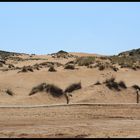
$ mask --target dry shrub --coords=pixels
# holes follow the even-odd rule
[[[140,90],[140,86],[139,86],[135,84],[135,85],[132,86],[136,91],[137,89]]]
[[[38,92],[43,92],[44,91],[51,94],[53,97],[61,97],[61,96],[65,94],[63,93],[70,93],[74,91],[83,88],[81,86],[81,82],[77,83],[72,84],[65,89],[65,91],[64,91],[60,88],[57,86],[53,84],[49,84],[43,83],[33,88],[32,89],[30,93],[29,92],[29,96],[36,94]]]
[[[21,71],[18,72],[29,72],[27,71],[33,72],[33,68],[30,66],[24,66]]]
[[[56,65],[58,67],[62,66],[64,65],[58,62],[50,62],[46,61],[48,62],[43,62],[37,65],[40,65],[38,66],[48,67]]]
[[[45,90],[47,85],[45,84],[47,83],[42,83],[37,86],[32,88],[31,92],[29,93],[29,97],[30,96],[38,92],[41,92]]]
[[[67,87],[64,92],[66,93],[70,93],[74,91],[82,88],[81,83],[81,82],[77,83],[74,83]]]
[[[117,82],[115,82],[115,78],[113,77],[109,79],[105,79],[107,80],[104,82],[109,89],[114,89],[118,91],[120,91],[120,90],[119,86]]]
[[[98,81],[93,85],[100,85],[102,84]]]
[[[50,72],[56,72],[55,68],[53,67],[55,66],[49,66],[51,67],[47,70]]]
[[[88,65],[87,68],[93,68],[93,66],[92,65]]]
[[[74,70],[75,68],[75,66],[73,65],[69,65],[71,64],[67,65],[63,68],[65,69],[69,69]]]
[[[75,61],[70,61],[65,64],[65,65],[74,64],[75,64]]]
[[[9,68],[14,68],[14,65],[13,64],[9,64],[8,67]]]
[[[3,63],[0,63],[0,67],[3,67]]]
[[[124,81],[120,81],[118,84],[120,87],[126,89],[127,87]]]
[[[115,78],[113,77],[109,79],[105,79],[107,80],[104,82],[109,89],[113,89],[119,91],[122,89],[120,88],[126,89],[127,87],[125,83],[123,82],[125,81],[120,81],[119,83],[115,81]]]
[[[49,84],[43,83],[33,88],[32,89],[30,93],[29,92],[29,96],[30,96],[37,93],[38,92],[43,92],[44,91],[49,93],[54,97],[61,97],[59,96],[63,95],[63,90],[55,85],[51,84]]]
[[[113,66],[111,68],[115,71],[117,72],[119,69],[117,67]]]
[[[39,67],[38,63],[37,65],[36,63],[34,66],[34,69],[39,70],[40,70]]]
[[[6,61],[1,59],[0,58],[0,63],[5,64],[6,64]]]
[[[63,95],[63,90],[55,85],[53,84],[47,84],[46,88],[46,92],[48,92],[54,97],[59,97]]]
[[[99,65],[99,70],[104,70],[105,68],[106,67],[102,64],[103,65]]]
[[[6,92],[8,95],[13,96],[14,94],[14,92],[12,90],[8,89],[7,88]]]

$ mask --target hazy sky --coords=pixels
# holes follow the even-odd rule
[[[70,52],[83,52],[103,54],[109,55],[116,54],[122,51],[133,49],[140,48],[140,2],[10,2],[0,2],[0,50],[20,52],[26,53],[45,54],[55,52],[60,50],[64,50]]]

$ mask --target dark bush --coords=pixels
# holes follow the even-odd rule
[[[105,68],[105,66],[103,65],[99,65],[99,70],[104,70]]]
[[[63,95],[63,90],[60,88],[52,84],[49,84],[43,83],[33,88],[29,94],[29,96],[30,96],[37,93],[38,92],[43,92],[44,91],[49,93],[54,97],[59,97]]]
[[[63,95],[63,90],[55,85],[51,84],[47,84],[46,88],[46,92],[48,92],[54,97],[59,97]]]
[[[112,65],[112,69],[117,72],[119,69],[117,67],[113,66]]]
[[[74,91],[82,88],[81,83],[81,82],[77,83],[74,83],[67,87],[64,92],[67,93],[67,92],[70,93]]]
[[[9,68],[14,68],[14,65],[13,64],[9,64],[8,67]]]
[[[45,84],[47,83],[42,83],[37,86],[33,88],[32,89],[30,93],[29,92],[29,96],[30,96],[38,92],[41,92],[45,90],[47,85]]]
[[[109,89],[114,89],[118,91],[120,91],[119,85],[116,81],[115,83],[115,78],[113,77],[109,79],[108,79],[104,82]]]
[[[70,61],[68,62],[64,65],[75,64],[75,62],[74,61]]]
[[[27,67],[27,70],[31,72],[33,72],[33,68],[31,67]]]
[[[140,91],[140,86],[136,85],[133,85],[132,87],[137,90],[138,88]]]
[[[127,87],[125,83],[123,82],[125,81],[120,81],[118,84],[120,87],[126,89]]]
[[[30,66],[24,66],[21,71],[20,71],[17,73],[22,72],[29,72],[27,71],[33,72],[33,68]]]
[[[55,68],[53,67],[55,66],[49,66],[51,67],[47,70],[50,72],[56,72]]]
[[[122,90],[121,89],[121,88],[126,89],[127,87],[125,83],[123,82],[125,81],[116,82],[114,77],[113,77],[109,79],[108,79],[104,82],[109,89],[114,89],[118,91]]]

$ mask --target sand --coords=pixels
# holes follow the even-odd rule
[[[135,84],[140,85],[140,70],[135,71],[130,69],[123,68],[116,72],[111,70],[100,71],[96,68],[91,69],[84,66],[77,66],[78,69],[72,70],[66,70],[61,66],[56,68],[58,72],[48,72],[48,68],[43,68],[39,70],[34,70],[34,72],[18,73],[19,70],[10,70],[4,72],[0,71],[0,137],[56,137],[61,138],[86,137],[90,138],[101,137],[140,137],[140,105],[136,103],[136,92],[131,86]],[[64,90],[68,86],[73,83],[80,82],[80,80],[82,85],[82,89],[73,92],[70,100],[70,104],[66,106],[66,101],[65,97],[55,98],[45,92],[40,92],[32,96],[29,96],[31,89],[35,86],[43,82],[55,84]],[[8,61],[18,67],[26,66],[48,61],[53,62],[58,62],[64,64],[70,61],[74,60],[74,58],[65,59],[63,58],[53,58],[49,55],[42,55],[36,56],[36,55],[31,58],[41,58],[45,60],[40,60],[18,61],[19,62]],[[94,85],[94,83],[98,81],[103,82],[107,78],[111,77],[112,75],[116,77],[116,81],[123,80],[129,88],[123,90],[119,92],[108,89],[105,85]],[[9,88],[16,94],[14,96],[10,96],[5,93],[5,90]],[[71,53],[79,56],[88,56],[92,54],[78,53]],[[25,58],[29,58],[29,55],[23,55],[19,57]],[[93,54],[94,57],[97,54]]]

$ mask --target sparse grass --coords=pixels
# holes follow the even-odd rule
[[[77,83],[74,83],[70,85],[65,89],[64,93],[70,93],[74,91],[82,88],[81,83],[81,82]]]
[[[74,70],[75,68],[75,66],[71,64],[72,65],[68,64],[70,65],[65,65],[64,69],[69,69]]]
[[[95,57],[91,56],[86,56],[88,57],[80,57],[76,59],[76,64],[78,64],[80,66],[87,66],[94,63],[95,61]]]
[[[112,56],[109,58],[113,64],[118,64],[122,67],[120,68],[130,68],[135,70],[140,67],[140,62],[138,58],[136,56],[136,59],[134,55],[133,57],[131,56],[127,56],[124,55],[120,56]],[[138,64],[136,66],[135,64],[137,60]]]
[[[13,96],[14,94],[14,92],[12,90],[8,89],[7,88],[6,92],[8,95]]]
[[[23,59],[23,61],[36,60],[49,60],[46,58],[25,58],[27,59]],[[32,57],[32,56],[31,55],[31,57]]]

